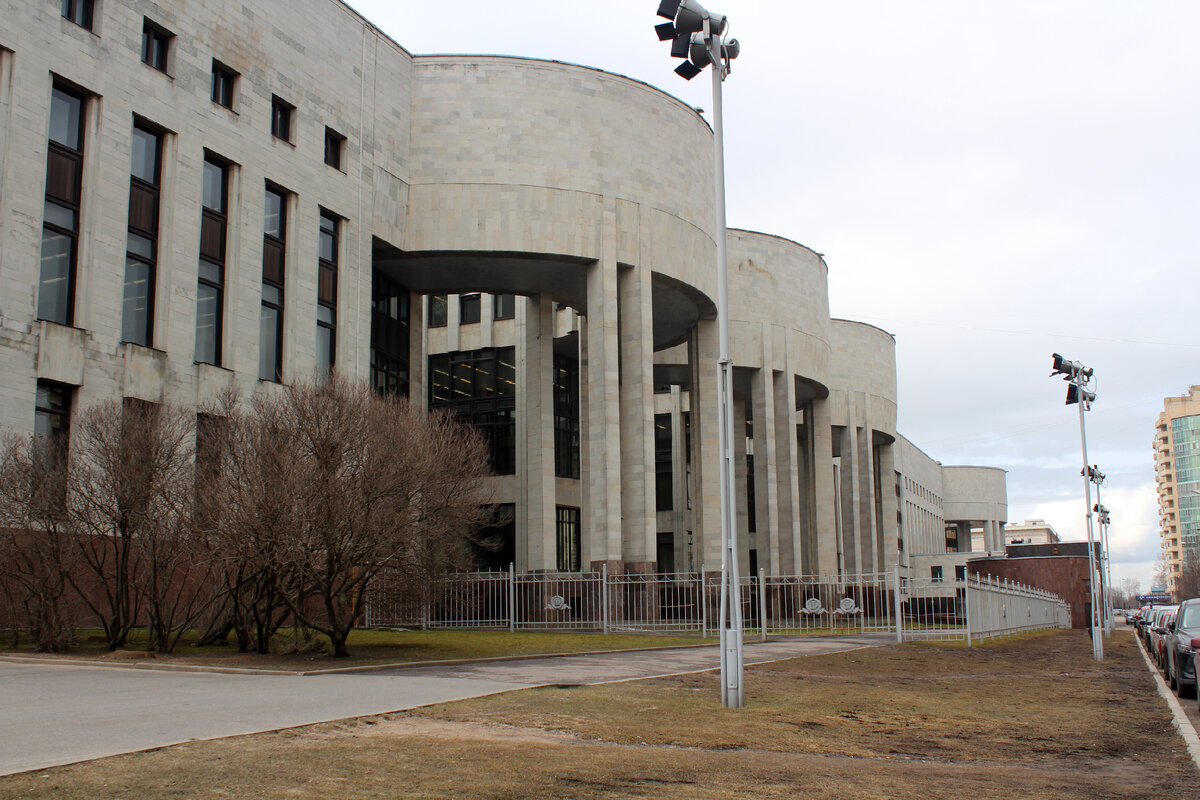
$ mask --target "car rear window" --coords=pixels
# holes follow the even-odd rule
[[[1179,627],[1200,627],[1200,605],[1193,605],[1184,609],[1180,621]]]

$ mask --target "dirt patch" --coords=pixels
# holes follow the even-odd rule
[[[1112,636],[1106,643],[1106,662],[1092,662],[1086,634],[1059,632],[969,648],[927,644],[896,646],[796,659],[747,669],[747,708],[721,709],[713,674],[588,687],[536,689],[423,709],[415,712],[184,746],[0,779],[0,798],[206,797],[389,798],[779,798],[856,799],[1019,798],[1168,800],[1195,796],[1200,777],[1190,763],[1130,637]]]

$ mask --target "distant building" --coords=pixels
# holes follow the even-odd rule
[[[1005,528],[1005,545],[1036,544],[1056,544],[1061,541],[1060,536],[1049,523],[1041,519],[1033,519],[1018,523],[1009,524]]]
[[[1200,557],[1200,386],[1192,385],[1185,396],[1164,398],[1164,410],[1157,419],[1153,443],[1162,548],[1167,563],[1172,589],[1185,561]]]

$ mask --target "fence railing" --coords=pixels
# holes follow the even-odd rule
[[[373,586],[366,621],[368,627],[487,628],[649,632],[715,632],[720,600],[719,573],[609,573],[607,568],[590,572],[515,573],[511,567],[508,571],[449,574],[442,579],[415,585],[392,574],[381,574]],[[894,632],[898,641],[933,638],[974,640],[1021,631],[1070,626],[1069,607],[1051,593],[990,579],[920,580],[900,577],[895,571],[838,577],[806,575],[744,577],[738,582],[746,634],[768,636]]]

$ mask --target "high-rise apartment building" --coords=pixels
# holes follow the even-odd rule
[[[1164,398],[1164,410],[1157,419],[1153,444],[1162,546],[1172,586],[1187,560],[1200,558],[1200,386],[1192,385],[1185,396]]]

